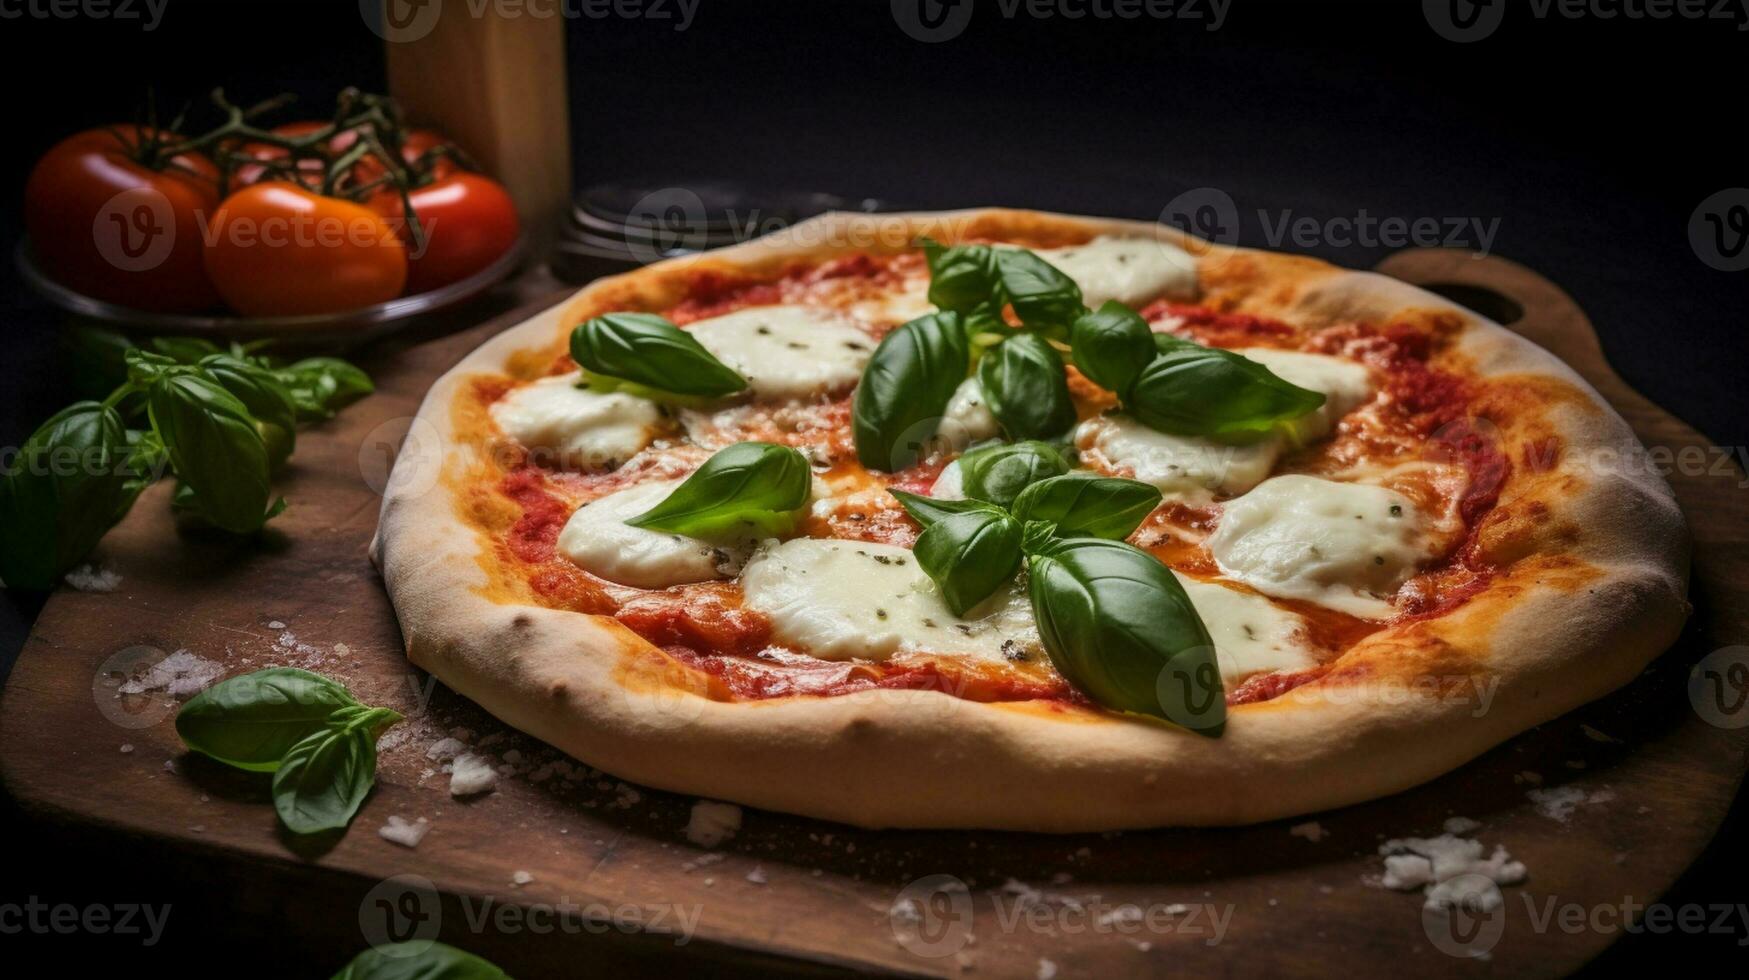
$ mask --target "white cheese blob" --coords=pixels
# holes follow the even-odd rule
[[[1265,598],[1216,583],[1199,581],[1174,572],[1214,641],[1219,672],[1225,685],[1233,685],[1256,673],[1303,670],[1315,666],[1303,618],[1275,605]]]
[[[851,322],[827,310],[793,305],[746,308],[723,316],[697,321],[686,328],[701,345],[748,380],[754,396],[763,399],[792,399],[848,389],[856,383],[877,342]]]
[[[957,458],[945,466],[933,484],[929,494],[932,498],[946,500],[965,500],[963,481],[964,473]]]
[[[1302,475],[1284,475],[1266,481],[1247,494],[1227,504],[1216,532],[1207,540],[1207,548],[1225,574],[1267,595],[1305,600],[1363,618],[1382,619],[1393,614],[1388,598],[1411,576],[1427,551],[1424,518],[1409,497],[1382,487],[1330,481]]]
[[[967,444],[992,438],[1000,432],[999,422],[989,408],[978,378],[970,377],[960,384],[947,405],[940,434],[962,448]]]
[[[1208,502],[1215,494],[1232,495],[1242,493],[1265,479],[1282,451],[1282,441],[1274,436],[1248,445],[1230,445],[1199,437],[1174,435],[1157,431],[1128,415],[1114,414],[1089,419],[1076,429],[1075,442],[1080,448],[1098,451],[1112,466],[1130,471],[1135,479],[1155,486],[1168,496],[1195,502]]]
[[[1014,652],[1032,656],[1041,649],[1026,592],[1016,584],[998,592],[966,618],[954,616],[909,549],[864,541],[804,538],[763,546],[748,563],[741,579],[747,606],[770,617],[774,641],[826,660],[862,659],[883,661],[897,654],[916,652],[999,660]]]
[[[491,406],[491,413],[502,432],[539,455],[548,454],[542,461],[564,466],[612,470],[647,446],[659,432],[663,419],[660,407],[647,399],[621,392],[603,393],[578,387],[581,372],[543,379],[512,390]]]
[[[668,532],[634,527],[623,522],[655,507],[684,481],[666,480],[639,484],[592,501],[576,511],[561,532],[557,544],[558,550],[582,569],[608,581],[637,588],[651,589],[731,577],[735,568],[751,549],[750,544],[726,546]]]
[[[1157,239],[1102,236],[1082,245],[1036,250],[1039,256],[1074,280],[1080,288],[1086,305],[1094,309],[1109,300],[1115,300],[1137,308],[1163,296],[1192,299],[1199,292],[1195,258],[1177,246]]]
[[[1332,356],[1267,348],[1243,348],[1235,352],[1263,365],[1280,378],[1294,385],[1325,394],[1326,400],[1320,408],[1290,423],[1291,430],[1301,443],[1316,441],[1332,434],[1339,419],[1372,397],[1373,388],[1366,368],[1357,362]]]

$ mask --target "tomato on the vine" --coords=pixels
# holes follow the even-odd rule
[[[499,182],[476,173],[459,172],[411,190],[408,195],[424,236],[423,244],[416,242],[406,220],[400,194],[389,189],[372,196],[370,205],[389,220],[409,249],[408,292],[418,293],[444,286],[484,270],[513,247],[520,232],[519,219],[512,198]]]
[[[247,187],[224,200],[211,222],[204,262],[214,285],[230,307],[247,316],[282,316],[336,313],[376,304],[399,296],[408,278],[407,252],[384,217],[362,205],[315,193],[288,182],[270,181]]]
[[[215,305],[218,299],[202,262],[204,220],[218,204],[218,170],[208,158],[196,153],[184,153],[163,161],[154,160],[156,146],[176,142],[180,137],[132,125],[80,132],[53,146],[36,164],[26,184],[24,218],[34,253],[44,271],[55,281],[82,294],[135,309],[157,312],[197,312]]]
[[[262,163],[245,163],[237,166],[231,176],[230,186],[233,191],[255,183],[269,174],[279,174],[265,165],[270,162],[287,159],[289,152],[285,148],[268,143],[252,142],[237,148],[236,153]],[[305,157],[297,162],[297,183],[311,190],[320,190],[325,176],[326,162],[323,158]],[[272,127],[271,133],[289,138],[304,137],[330,124],[316,120],[303,120]],[[334,143],[347,133],[333,137],[322,151],[330,154]]]

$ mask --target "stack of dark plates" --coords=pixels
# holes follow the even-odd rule
[[[717,181],[698,180],[663,183],[651,181],[601,183],[581,190],[553,254],[552,269],[562,279],[580,283],[669,258],[746,241],[830,210],[872,213],[889,209],[884,202],[817,192],[776,191]]]

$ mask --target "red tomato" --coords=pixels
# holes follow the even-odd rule
[[[205,262],[210,278],[226,302],[239,313],[252,316],[276,316],[336,313],[384,302],[400,295],[408,275],[408,254],[386,220],[372,209],[337,198],[321,196],[287,182],[270,181],[250,186],[225,199],[214,216],[207,239]]]
[[[218,171],[206,157],[190,153],[171,161],[181,169],[156,171],[138,162],[128,145],[151,134],[132,125],[81,132],[54,146],[38,161],[27,182],[24,218],[34,252],[44,271],[57,282],[85,295],[139,310],[159,312],[197,312],[216,305],[218,298],[201,262],[203,225],[218,203]]]
[[[298,183],[312,190],[320,190],[327,164],[321,159],[311,157],[298,162]],[[289,152],[281,147],[266,143],[248,143],[237,149],[240,153],[256,160],[268,161],[285,159]],[[257,182],[270,172],[267,168],[258,164],[243,164],[233,171],[230,188],[236,190]],[[326,121],[304,120],[274,127],[270,132],[290,138],[305,136],[327,125]],[[342,138],[355,139],[352,133],[341,133],[330,141],[326,153]]]
[[[521,227],[514,204],[504,187],[490,178],[475,173],[460,172],[413,190],[408,194],[425,236],[423,247],[413,240],[398,193],[384,190],[373,196],[370,204],[390,221],[407,245],[409,256],[408,293],[422,293],[460,280],[481,271],[505,254],[515,244]]]
[[[429,129],[412,129],[407,132],[402,142],[401,157],[406,164],[413,165],[426,151],[449,143],[441,134]],[[364,183],[382,175],[385,171],[379,160],[372,154],[361,160],[356,171],[358,182]],[[439,157],[432,166],[431,174],[434,179],[442,179],[460,171],[454,161],[446,157]],[[342,152],[356,140],[354,133],[344,133],[336,138],[336,152]],[[344,138],[345,146],[339,145]]]

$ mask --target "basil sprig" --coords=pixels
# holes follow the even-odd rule
[[[1015,499],[1011,508],[1015,518],[1024,522],[1047,521],[1056,526],[1054,532],[1064,537],[1095,537],[1116,540],[1124,540],[1160,505],[1163,496],[1159,488],[1135,480],[1078,472],[1031,483]]]
[[[190,488],[200,514],[219,529],[246,535],[260,529],[269,517],[271,488],[269,455],[265,437],[244,404],[213,379],[199,374],[164,373],[152,382],[147,394],[150,422],[166,446],[177,477]]]
[[[662,316],[642,313],[611,313],[588,320],[573,330],[570,340],[571,357],[583,368],[590,387],[602,390],[631,386],[641,394],[715,398],[741,392],[749,386],[745,378],[716,358],[691,335]]]
[[[360,953],[329,980],[509,980],[508,974],[490,962],[472,954],[440,942],[428,942],[421,946],[415,942],[383,944]]]
[[[1143,423],[1162,432],[1243,440],[1262,436],[1277,425],[1314,411],[1324,403],[1325,395],[1290,384],[1259,363],[1228,350],[1207,347],[1163,334],[1155,336],[1159,354],[1141,371],[1124,399],[1125,408]]]
[[[0,480],[0,578],[8,587],[45,590],[53,587],[64,573],[77,565],[131,506],[144,484],[136,475],[150,464],[150,454],[137,451],[119,411],[99,402],[80,402],[59,412],[40,426],[26,441]]]
[[[403,719],[394,709],[362,705],[341,685],[326,677],[293,668],[271,668],[225,680],[202,692],[183,706],[175,720],[178,733],[188,747],[226,764],[251,771],[273,773],[272,792],[279,820],[294,833],[307,834],[344,828],[350,821],[375,782],[375,739],[379,731]]]
[[[984,447],[965,454],[956,463],[960,470],[962,491],[967,497],[992,503],[1005,508],[1010,507],[1026,487],[1039,481],[1067,474],[1073,464],[1063,448],[1042,441],[1031,440],[1019,443]]]
[[[1003,509],[987,504],[981,507],[950,515],[931,523],[917,539],[913,551],[920,566],[937,584],[946,603],[956,615],[962,616],[994,593],[1018,572],[1021,560],[1022,525]]]
[[[1077,367],[1087,378],[1102,387],[1126,397],[1137,378],[1156,354],[1154,334],[1148,323],[1134,310],[1114,300],[1077,317],[1071,328],[1072,356]]]
[[[969,337],[962,315],[950,310],[913,319],[888,333],[876,348],[864,370],[854,398],[853,431],[859,462],[871,469],[896,471],[914,464],[923,447],[935,436],[941,419],[956,389],[966,378],[970,362]]]
[[[717,452],[654,508],[625,522],[633,526],[699,537],[733,534],[737,536],[768,536],[786,533],[793,528],[795,514],[807,503],[813,476],[805,458],[792,447],[756,442],[742,442]]]

